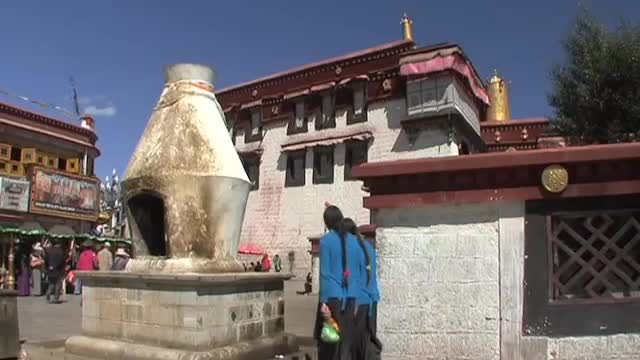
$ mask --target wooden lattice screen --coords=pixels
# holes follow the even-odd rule
[[[548,219],[550,261],[551,267],[549,274],[550,300],[558,302],[576,300],[581,301],[596,302],[616,300],[627,300],[640,297],[640,210],[625,210],[621,211],[602,211],[578,214],[574,213],[552,214]]]

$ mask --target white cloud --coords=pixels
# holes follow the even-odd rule
[[[91,115],[96,116],[111,117],[115,115],[117,111],[116,107],[112,105],[108,106],[100,107],[98,107],[94,105],[90,105],[86,107],[85,106],[84,112]]]

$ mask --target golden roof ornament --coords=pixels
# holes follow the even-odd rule
[[[413,21],[408,17],[406,13],[403,16],[403,17],[401,22],[403,30],[403,36],[404,40],[407,40],[414,41],[413,25]]]
[[[494,70],[494,74],[489,82],[488,89],[488,93],[491,104],[487,110],[487,121],[506,121],[511,119],[510,102],[507,82],[499,76],[497,70]]]

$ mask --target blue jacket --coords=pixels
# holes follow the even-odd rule
[[[352,235],[347,235],[347,269],[351,274],[349,277],[347,286],[345,287],[343,261],[343,255],[340,236],[336,231],[330,231],[320,238],[320,284],[319,295],[321,303],[327,303],[330,298],[335,298],[343,301],[349,298],[357,300],[362,297],[362,289],[360,285],[361,271],[361,264],[365,261],[364,255],[356,238]]]

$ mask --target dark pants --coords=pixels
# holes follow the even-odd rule
[[[376,336],[377,308],[369,309],[369,305],[361,305],[356,309],[354,300],[348,300],[344,310],[341,309],[341,302],[335,299],[331,299],[327,305],[330,309],[334,318],[340,327],[340,342],[336,344],[329,344],[324,342],[319,339],[323,321],[318,305],[318,312],[314,334],[315,337],[318,341],[318,360],[379,360],[381,357],[382,346]]]
[[[51,302],[51,298],[52,294],[56,303],[60,302],[60,298],[62,290],[62,282],[65,278],[61,276],[54,276],[50,275],[48,278],[48,283],[46,295],[47,301]]]

